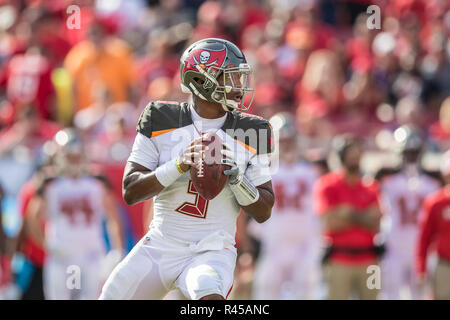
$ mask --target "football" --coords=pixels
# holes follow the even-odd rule
[[[220,151],[223,149],[221,138],[215,134],[209,134],[211,140],[205,141],[202,143],[210,148],[205,151],[205,155],[201,162],[199,169],[192,167],[190,171],[191,179],[194,186],[198,193],[206,200],[211,200],[217,196],[222,191],[228,180],[228,176],[223,173],[224,170],[230,169],[230,166],[221,164],[222,155]]]

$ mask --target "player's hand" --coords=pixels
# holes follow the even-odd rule
[[[231,148],[224,143],[223,146],[223,150],[222,148],[221,153],[223,157],[221,161],[222,164],[230,166],[230,169],[226,170],[224,170],[224,174],[229,176],[229,183],[233,184],[237,182],[242,176],[244,174],[237,164],[235,152],[232,151]]]
[[[193,140],[189,146],[187,146],[183,153],[180,157],[180,166],[183,171],[186,172],[192,167],[199,169],[199,164],[200,160],[204,158],[204,152],[209,148],[201,143],[204,141],[208,141],[209,137],[205,135],[194,140]]]

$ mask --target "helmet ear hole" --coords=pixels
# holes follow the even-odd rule
[[[204,81],[201,79],[197,77],[195,77],[192,79],[200,85],[203,85]]]

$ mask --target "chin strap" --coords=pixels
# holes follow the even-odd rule
[[[221,105],[225,112],[229,112],[233,111],[233,109],[228,107],[226,104],[222,103]]]

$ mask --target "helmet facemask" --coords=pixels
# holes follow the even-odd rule
[[[201,98],[208,101],[221,104],[225,110],[236,109],[244,111],[248,110],[250,107],[254,97],[254,89],[250,87],[252,71],[250,65],[242,63],[237,67],[231,67],[223,68],[216,66],[209,66],[206,70],[200,65],[195,66],[204,77],[203,84],[197,83],[196,85],[200,86],[205,90],[213,90],[209,99],[202,95],[200,90],[194,90],[194,93]],[[236,96],[240,97],[237,102]]]
[[[58,148],[55,161],[60,173],[70,176],[75,177],[82,175],[86,168],[86,160],[84,147],[82,142],[79,137],[73,130],[69,129],[63,129],[56,134],[54,140]]]

